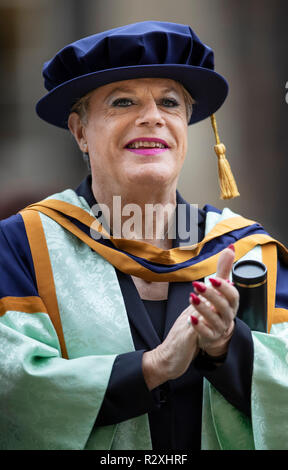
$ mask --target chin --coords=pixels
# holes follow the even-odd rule
[[[175,178],[175,175],[172,174],[171,171],[167,171],[167,168],[159,168],[154,170],[148,169],[142,169],[129,174],[129,182],[133,184],[137,183],[141,185],[162,185],[164,186],[171,183]]]

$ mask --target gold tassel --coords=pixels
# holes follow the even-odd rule
[[[229,163],[225,156],[226,149],[225,145],[222,143],[220,141],[217,129],[216,119],[214,113],[209,117],[211,117],[211,121],[216,140],[216,144],[214,147],[214,149],[218,158],[218,173],[219,181],[221,192],[220,199],[229,199],[234,198],[240,195]]]

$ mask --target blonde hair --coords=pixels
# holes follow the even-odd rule
[[[94,90],[81,97],[74,105],[73,105],[70,112],[76,112],[79,116],[83,124],[87,126],[88,120],[89,107],[90,101],[90,97]],[[186,110],[187,122],[189,123],[192,115],[193,109],[193,104],[195,104],[195,101],[190,94],[186,89],[181,83],[177,82],[180,86],[182,90],[184,98]]]
[[[187,121],[189,124],[192,115],[193,109],[193,104],[197,103],[186,89],[181,83],[179,83],[181,87],[184,97],[185,104],[186,108]]]

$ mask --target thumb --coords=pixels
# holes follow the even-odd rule
[[[232,268],[235,256],[235,249],[233,244],[232,244],[228,246],[230,247],[224,249],[221,253],[218,260],[217,267],[217,271],[216,276],[221,278],[224,279],[228,279],[230,275]]]

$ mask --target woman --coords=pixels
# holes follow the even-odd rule
[[[260,226],[225,209],[222,213],[209,205],[195,213],[175,189],[187,150],[187,126],[213,114],[224,101],[227,93],[227,82],[213,70],[213,54],[188,26],[157,22],[145,22],[126,26],[85,38],[62,49],[44,68],[45,83],[49,92],[36,106],[40,117],[53,124],[70,130],[91,165],[91,175],[74,191],[69,189],[31,206],[1,223],[1,341],[2,347],[1,364],[1,448],[10,449],[225,449],[282,448],[288,443],[276,426],[278,409],[266,414],[263,403],[267,406],[266,383],[282,400],[283,371],[276,372],[263,369],[263,356],[269,369],[275,358],[285,366],[286,330],[279,336],[254,332],[237,317],[239,293],[229,280],[233,262],[245,256],[261,258],[269,267],[269,327],[287,320],[287,294],[285,286],[285,248],[269,237]],[[162,213],[163,231],[160,237],[153,217],[148,219],[146,210],[149,205],[172,209]],[[184,221],[189,240],[188,247],[179,229]],[[131,227],[131,207],[138,216]],[[190,234],[196,231],[198,237],[191,242]],[[277,248],[281,256],[277,265]],[[264,423],[259,434],[258,423]]]

